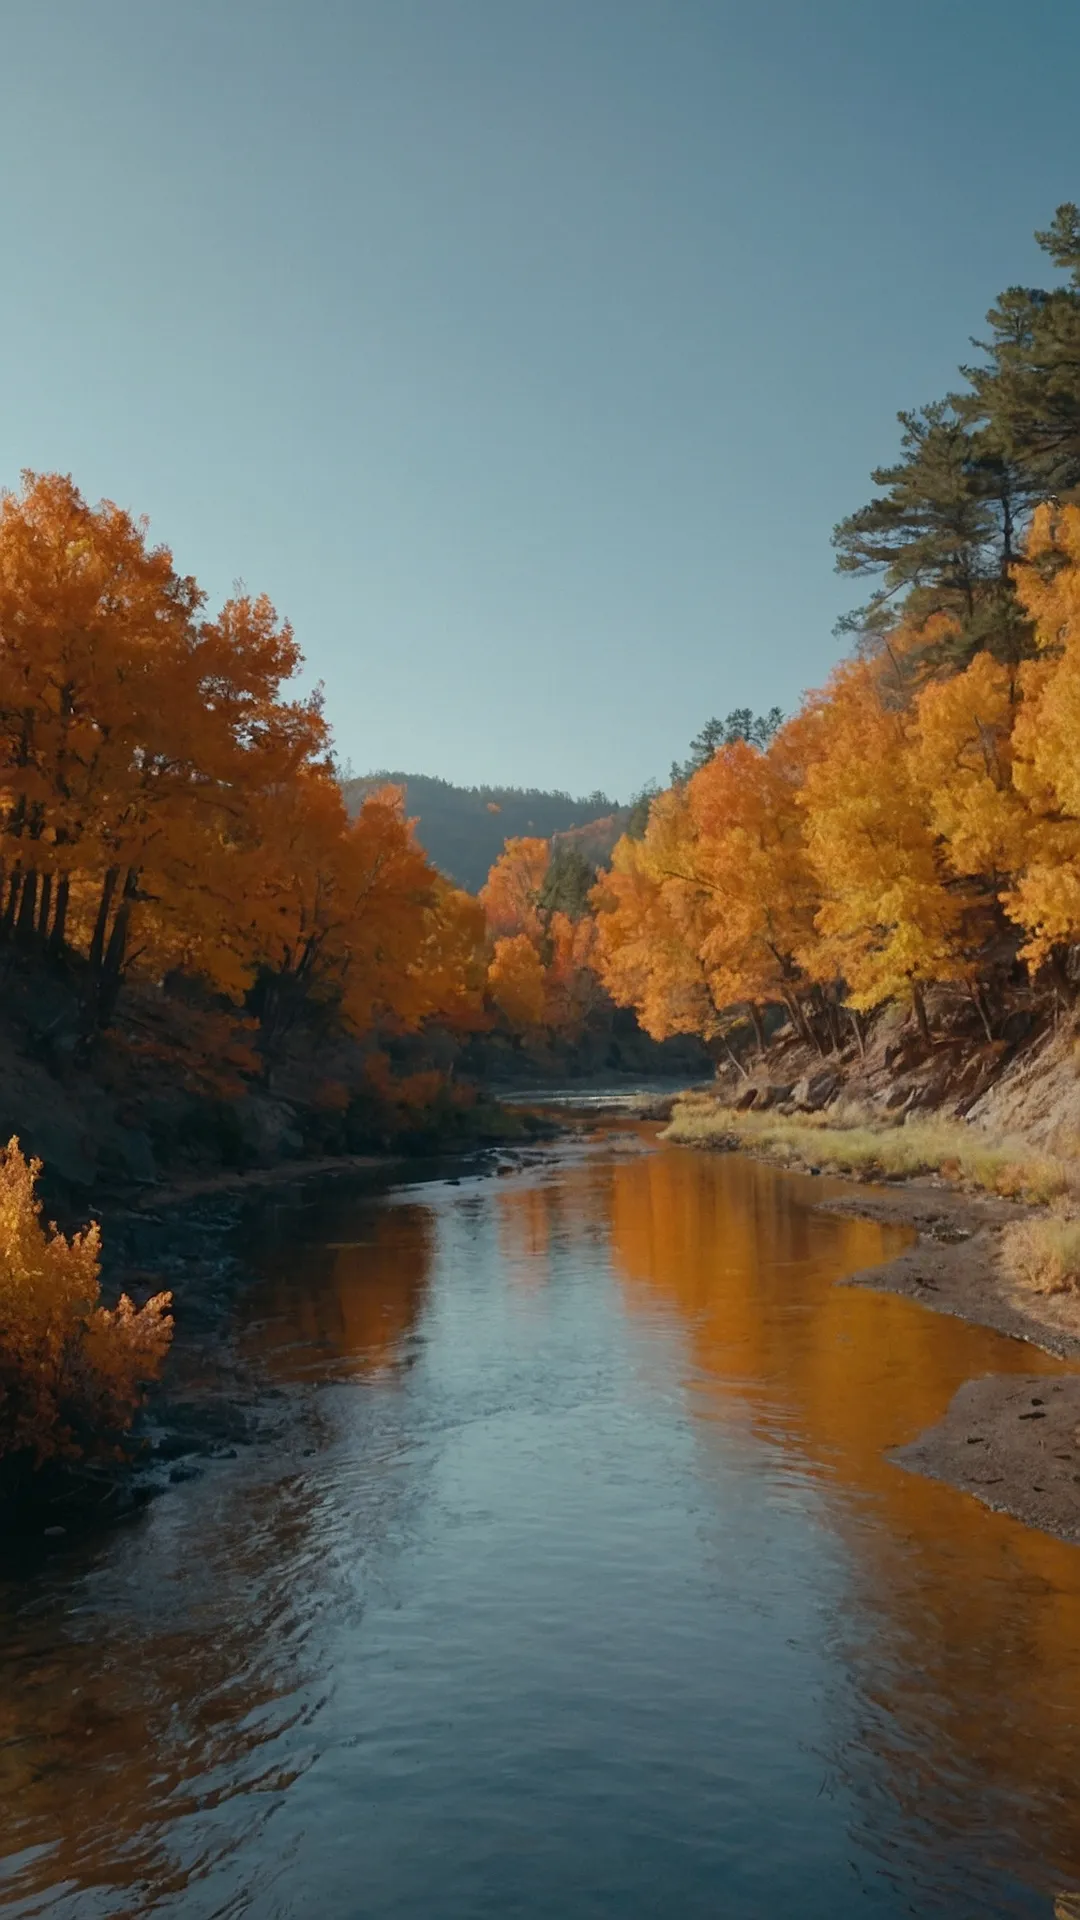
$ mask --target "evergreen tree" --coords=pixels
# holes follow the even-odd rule
[[[1016,557],[1016,527],[1031,490],[1021,469],[1003,452],[995,429],[974,426],[972,403],[955,397],[900,414],[902,458],[893,465],[875,469],[871,478],[882,494],[837,525],[833,536],[838,572],[880,576],[882,584],[868,604],[840,622],[841,630],[872,638],[886,633],[896,623],[901,603],[906,624],[919,628],[936,615],[949,616],[951,639],[935,641],[935,652],[951,654],[950,664],[961,664],[982,646],[1000,658],[1015,662],[1029,651],[1030,628],[1018,609],[1011,569]]]
[[[589,913],[589,894],[596,883],[597,870],[574,844],[555,840],[549,864],[537,896],[537,905],[546,927],[555,913],[564,913],[572,922],[583,918]]]
[[[985,424],[1005,457],[1023,475],[1032,501],[1052,495],[1075,498],[1080,492],[1080,208],[1069,202],[1058,207],[1050,227],[1034,236],[1057,268],[1070,275],[1069,284],[1048,290],[1015,286],[1005,290],[987,316],[991,339],[977,343],[986,357],[984,364],[962,369],[972,391],[971,413]]]
[[[722,748],[744,741],[762,750],[766,749],[783,723],[783,711],[775,705],[764,715],[756,715],[747,707],[731,710],[723,720],[715,717],[709,720],[690,744],[689,757],[682,763],[672,762],[671,785],[684,784]]]

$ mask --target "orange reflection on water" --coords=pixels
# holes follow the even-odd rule
[[[344,1372],[378,1375],[396,1366],[418,1321],[426,1296],[434,1245],[433,1215],[424,1206],[371,1204],[334,1222],[327,1239],[261,1256],[262,1280],[243,1305],[253,1321],[246,1334],[246,1344],[278,1379],[315,1371],[324,1375],[328,1365]]]
[[[832,1525],[849,1547],[859,1603],[877,1625],[861,1621],[850,1658],[866,1670],[866,1686],[894,1722],[881,1747],[895,1763],[894,1791],[918,1810],[923,1790],[956,1776],[959,1824],[966,1818],[964,1781],[980,1780],[999,1790],[1031,1853],[1056,1858],[1063,1877],[1080,1878],[1080,1829],[1074,1801],[1080,1744],[1080,1551],[990,1510],[971,1497],[892,1465],[887,1452],[938,1421],[962,1382],[986,1373],[1054,1374],[1065,1365],[1040,1351],[889,1294],[835,1284],[836,1279],[888,1259],[909,1238],[900,1230],[814,1211],[825,1184],[729,1156],[667,1150],[615,1168],[611,1187],[612,1247],[632,1312],[672,1312],[684,1330],[694,1365],[689,1384],[705,1424],[738,1424],[768,1441],[826,1495]]]

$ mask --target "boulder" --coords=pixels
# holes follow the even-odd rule
[[[841,1074],[834,1068],[822,1068],[801,1078],[792,1089],[790,1096],[795,1106],[804,1111],[819,1111],[830,1103],[839,1093],[843,1082]]]
[[[303,1138],[295,1127],[295,1111],[288,1104],[265,1095],[247,1094],[235,1103],[234,1111],[236,1128],[245,1156],[259,1166],[270,1166],[282,1159],[297,1156],[303,1152]]]
[[[755,1109],[777,1108],[791,1101],[794,1089],[792,1084],[771,1084],[760,1090],[755,1105]]]

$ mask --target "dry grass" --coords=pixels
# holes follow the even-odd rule
[[[1040,1294],[1054,1294],[1080,1291],[1080,1219],[1056,1213],[1015,1223],[1006,1229],[1002,1237],[1002,1259],[1006,1271],[1024,1286]]]
[[[1070,1181],[1065,1163],[1014,1140],[997,1140],[965,1122],[945,1119],[911,1120],[899,1125],[869,1124],[859,1109],[793,1117],[723,1108],[706,1095],[680,1100],[663,1137],[676,1145],[745,1147],[781,1159],[868,1179],[891,1179],[941,1175],[960,1185],[1030,1202],[1045,1203],[1067,1191]]]

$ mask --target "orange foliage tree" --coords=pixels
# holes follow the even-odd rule
[[[653,799],[644,836],[620,841],[592,896],[596,914],[595,965],[616,1002],[633,1006],[646,1029],[658,1036],[689,1030],[716,1037],[741,1003],[760,1025],[760,1006],[780,1001],[803,1037],[840,1039],[831,1009],[841,1000],[857,1015],[893,1000],[908,1006],[929,1042],[928,990],[942,987],[969,1000],[989,1037],[1013,972],[1021,928],[1020,956],[1035,973],[1049,962],[1065,978],[1067,957],[1080,934],[1080,508],[1040,509],[1018,573],[1018,598],[1034,629],[1037,657],[1020,664],[981,650],[950,666],[944,617],[908,631],[901,623],[878,649],[842,666],[763,750],[744,741],[721,747],[686,782]]]
[[[150,546],[145,525],[108,501],[92,508],[65,477],[26,475],[21,492],[0,497],[0,941],[67,965],[80,986],[87,1028],[110,1024],[127,974],[158,982],[179,971],[258,1016],[264,1056],[276,1058],[299,1023],[336,1023],[352,1034],[408,1029],[436,1019],[465,1027],[483,1017],[483,911],[438,878],[418,845],[395,789],[373,793],[351,821],[332,767],[320,696],[297,700],[288,688],[302,661],[294,636],[265,597],[235,596],[212,618],[196,581],[177,573],[167,548]]]

